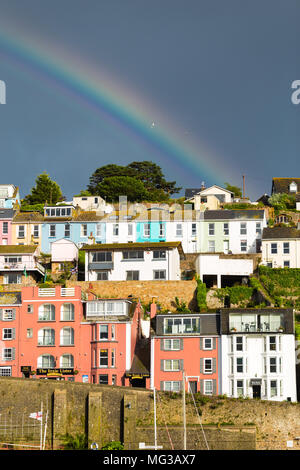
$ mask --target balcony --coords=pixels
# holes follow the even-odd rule
[[[89,263],[88,268],[89,271],[100,270],[112,270],[114,265],[112,261],[108,262],[93,262]]]
[[[16,263],[6,263],[0,262],[0,271],[21,271],[23,272],[25,268],[27,272],[28,271],[38,271],[42,274],[46,273],[45,272],[45,268],[38,262],[28,262],[24,263],[20,262]]]

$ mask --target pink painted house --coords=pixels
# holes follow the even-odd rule
[[[12,222],[15,212],[15,210],[1,207],[0,210],[0,245],[10,245],[12,242]]]
[[[20,326],[19,322],[22,305],[21,304],[21,292],[1,292],[0,295],[0,370],[0,376],[19,376],[20,369],[18,339],[20,335]]]
[[[186,391],[198,392],[209,395],[219,394],[220,372],[220,339],[219,314],[213,313],[173,313],[161,314],[156,312],[156,305],[152,303],[151,310],[151,378],[150,387],[158,390],[178,392],[182,390],[184,382]]]

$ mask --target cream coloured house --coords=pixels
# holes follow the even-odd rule
[[[223,188],[216,185],[214,185],[208,188],[201,188],[198,192],[195,190],[190,190],[193,192],[189,194],[189,190],[186,190],[186,194],[187,198],[185,202],[193,204],[195,210],[215,210],[219,209],[221,204],[233,202],[234,194],[228,190]]]
[[[300,230],[293,227],[277,227],[269,228],[271,227],[264,228],[262,236],[262,264],[274,268],[300,268]]]

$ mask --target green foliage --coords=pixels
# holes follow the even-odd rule
[[[225,189],[227,189],[229,191],[233,192],[235,197],[242,197],[242,192],[241,188],[238,187],[230,184],[226,182],[225,185]]]
[[[143,183],[132,177],[126,176],[113,176],[111,177],[104,178],[102,182],[98,184],[95,190],[97,195],[99,195],[103,198],[108,202],[117,202],[120,196],[127,196],[127,200],[131,202],[139,202],[147,200],[148,197],[150,197]]]
[[[58,202],[63,200],[62,193],[60,187],[56,182],[52,181],[48,174],[45,172],[36,177],[36,185],[31,189],[31,193],[24,198],[21,205],[27,205],[46,204],[46,203],[55,205]]]
[[[227,296],[231,305],[238,305],[242,308],[248,307],[250,301],[255,288],[241,285],[237,285],[235,286],[216,289],[215,295],[219,300],[224,301]]]
[[[190,309],[187,308],[186,304],[187,303],[183,301],[179,301],[178,297],[175,297],[176,311],[182,313],[191,313]]]
[[[158,165],[150,161],[142,161],[138,162],[133,162],[126,166],[111,164],[100,167],[94,172],[90,178],[90,183],[87,190],[93,195],[99,195],[103,197],[103,184],[106,179],[106,184],[105,191],[113,195],[113,190],[108,191],[107,184],[113,184],[116,180],[108,180],[108,178],[133,178],[129,180],[122,180],[128,182],[128,187],[122,187],[122,192],[117,195],[126,196],[129,201],[133,201],[132,196],[134,190],[131,186],[138,185],[139,189],[138,193],[139,197],[136,201],[163,201],[169,199],[170,195],[180,192],[181,188],[176,186],[176,181],[166,181],[161,169]],[[110,200],[117,200],[118,197]]]
[[[296,207],[296,203],[295,194],[277,193],[271,196],[268,201],[270,205],[274,207],[275,211],[279,211],[293,209]]]
[[[271,268],[264,266],[260,266],[259,269],[260,280],[267,292],[273,300],[273,302],[276,307],[280,307],[300,309],[300,269],[294,268]]]
[[[111,441],[111,442],[105,445],[100,449],[102,450],[124,450],[124,448],[123,444],[119,441]]]
[[[207,300],[206,302],[207,291],[206,284],[202,282],[200,278],[197,275],[196,279],[197,285],[197,302],[199,311],[202,312],[207,310]]]
[[[22,201],[21,203],[21,207],[20,208],[21,212],[40,212],[43,216],[44,212],[44,204],[31,204],[33,205],[27,204]]]
[[[64,434],[66,435],[61,436],[63,442],[63,446],[64,450],[83,450],[88,449],[88,445],[87,436],[84,434],[77,433],[74,436],[68,433]]]

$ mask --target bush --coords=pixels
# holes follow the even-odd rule
[[[197,287],[197,300],[198,308],[200,312],[207,310],[207,300],[206,302],[207,291],[206,284],[203,283],[199,277],[196,277]]]
[[[124,450],[124,448],[123,444],[119,441],[111,441],[111,442],[102,447],[101,450]]]

